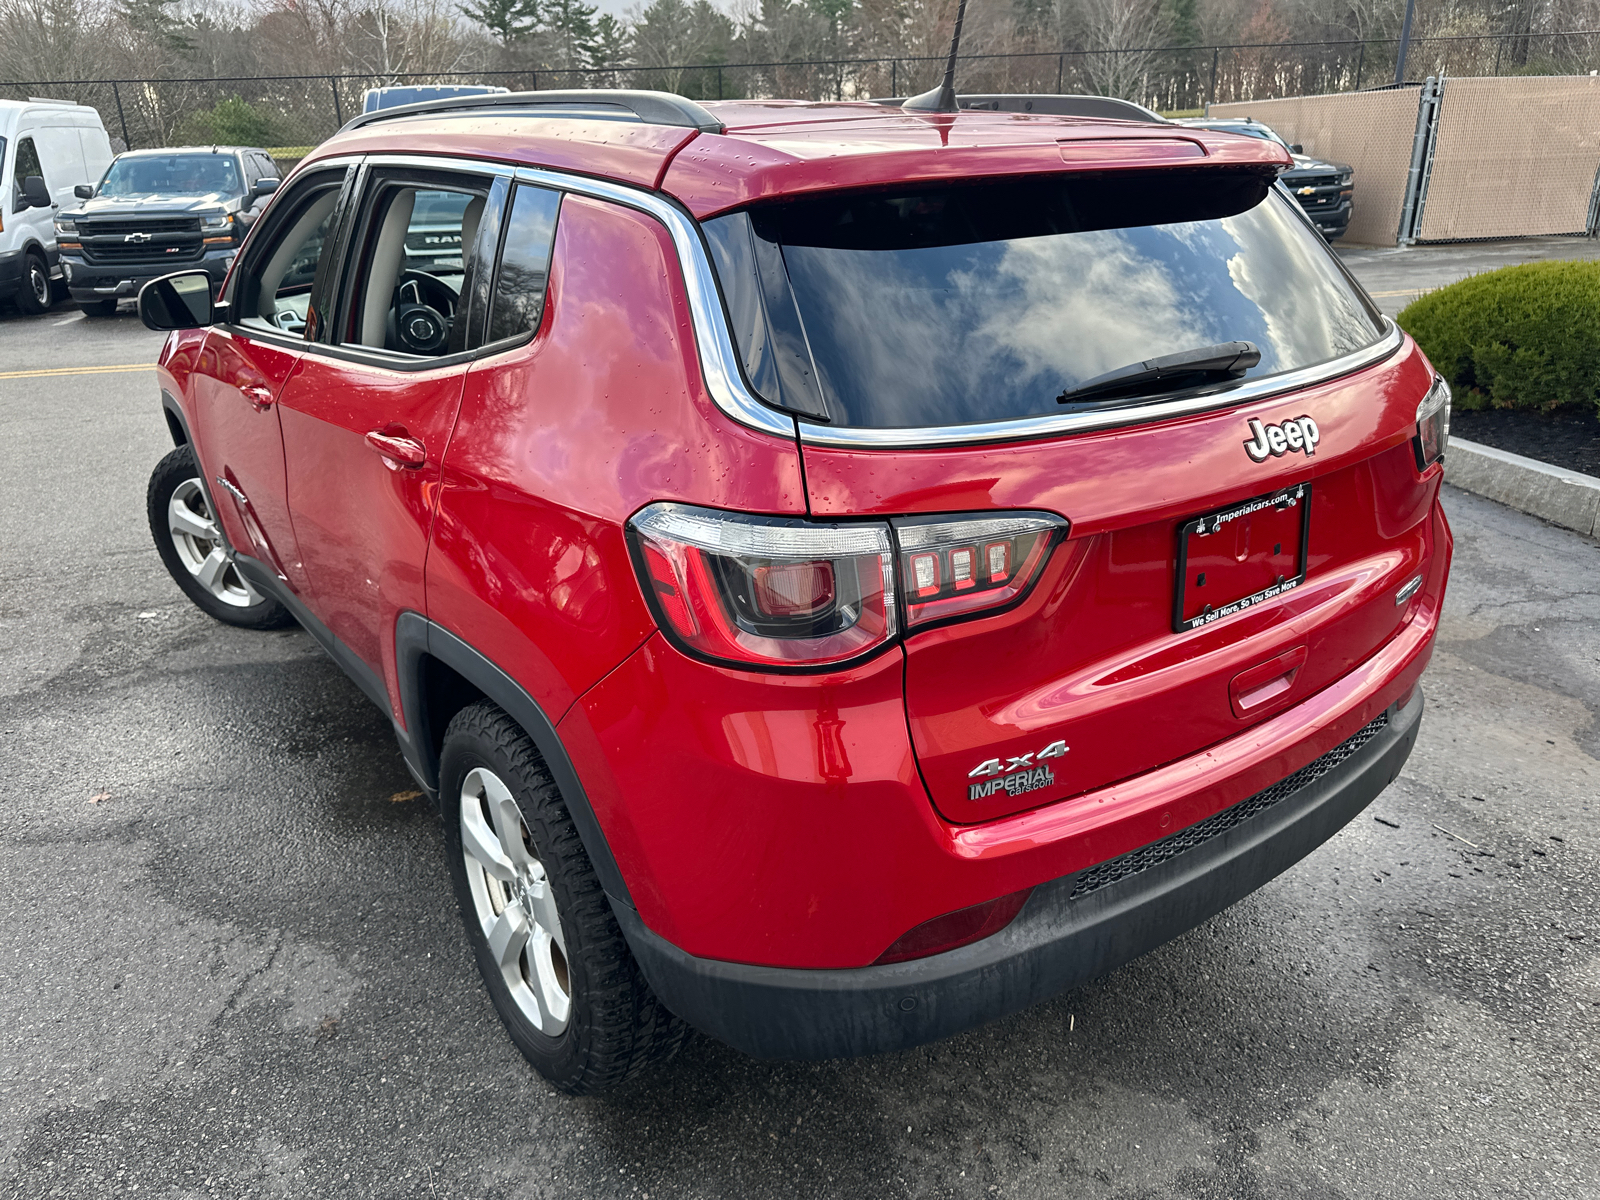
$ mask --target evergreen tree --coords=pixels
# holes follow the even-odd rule
[[[485,27],[493,34],[503,47],[508,49],[535,31],[540,19],[539,0],[478,0],[477,4],[463,4],[459,6],[460,12],[471,20]],[[145,2],[160,2],[160,0],[145,0]]]
[[[147,39],[157,47],[170,54],[183,55],[193,50],[193,44],[185,31],[186,21],[179,15],[177,7],[183,0],[116,0],[115,14],[135,37]]]
[[[1194,46],[1199,44],[1201,39],[1200,27],[1197,9],[1197,0],[1166,0],[1166,23],[1170,33],[1170,44],[1177,46]]]
[[[628,27],[611,14],[601,14],[596,21],[592,57],[594,65],[612,67],[626,65],[631,57],[630,51],[632,34]]]
[[[544,0],[542,27],[549,50],[549,66],[559,69],[579,69],[595,65],[597,36],[596,7],[581,0]]]

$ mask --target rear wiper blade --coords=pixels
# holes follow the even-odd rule
[[[1146,385],[1192,376],[1238,377],[1259,363],[1261,356],[1260,348],[1248,341],[1234,341],[1191,350],[1134,363],[1092,378],[1062,392],[1056,399],[1060,404],[1115,392],[1146,393],[1156,390]]]

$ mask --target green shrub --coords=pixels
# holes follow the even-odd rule
[[[281,121],[272,114],[262,112],[236,96],[221,100],[209,110],[197,112],[189,120],[185,128],[189,137],[198,142],[225,145],[264,146],[281,139]]]
[[[1398,324],[1413,336],[1440,373],[1448,379],[1461,408],[1529,408],[1547,410],[1563,405],[1600,403],[1600,262],[1545,261],[1503,268],[1467,278],[1418,298],[1398,315]]]

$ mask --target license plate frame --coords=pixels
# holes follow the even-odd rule
[[[1187,633],[1282,595],[1300,586],[1307,577],[1312,486],[1309,482],[1302,482],[1190,519],[1178,527],[1172,622],[1173,633]],[[1241,597],[1215,605],[1207,605],[1192,616],[1184,616],[1188,596],[1192,538],[1216,536],[1233,523],[1269,509],[1279,512],[1298,507],[1300,517],[1296,550],[1298,571],[1292,576],[1280,573],[1268,586],[1256,589]]]

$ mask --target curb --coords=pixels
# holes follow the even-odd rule
[[[1600,536],[1600,478],[1562,468],[1494,448],[1451,436],[1445,458],[1445,482],[1587,536]]]

